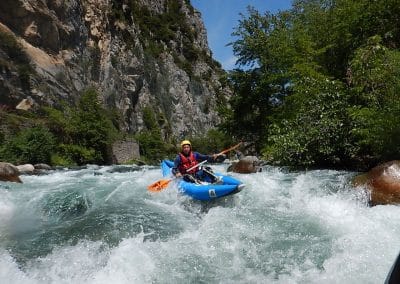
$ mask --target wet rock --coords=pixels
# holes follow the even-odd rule
[[[113,173],[123,173],[128,172],[139,171],[141,167],[133,165],[131,166],[115,166],[113,167],[109,170],[106,172]]]
[[[232,165],[228,167],[227,171],[230,171],[238,173],[243,173],[245,174],[250,173],[254,173],[258,172],[262,170],[261,166],[262,162],[255,156],[246,156],[242,158],[237,162],[233,162]]]
[[[33,174],[35,169],[33,165],[31,164],[25,164],[23,165],[18,165],[17,167],[20,173],[23,174]]]
[[[17,167],[9,163],[0,162],[0,181],[6,181],[22,183],[21,179],[19,177],[20,173]]]
[[[42,163],[38,164],[35,164],[34,166],[34,170],[33,174],[36,175],[44,175],[48,174],[51,169],[52,171],[52,167],[46,164]]]
[[[396,204],[400,203],[400,160],[395,160],[377,166],[373,168],[367,173],[356,176],[353,180],[353,186],[363,186],[367,188],[370,192],[370,205],[387,204]]]
[[[35,164],[34,167],[35,170],[52,170],[52,167],[48,165],[43,163],[38,163],[40,164]]]

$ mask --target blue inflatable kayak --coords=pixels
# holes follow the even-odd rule
[[[200,184],[193,183],[185,181],[182,178],[178,179],[178,187],[181,192],[195,199],[200,200],[206,201],[233,194],[240,192],[245,186],[242,182],[232,177],[224,175],[217,173],[213,173],[220,178],[221,183],[215,184],[205,182]],[[161,164],[162,173],[164,177],[172,177],[171,170],[174,165],[172,161],[168,160],[163,160]]]

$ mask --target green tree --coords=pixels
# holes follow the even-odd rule
[[[233,145],[234,142],[232,140],[227,134],[219,130],[215,129],[210,129],[205,135],[193,137],[189,139],[191,142],[194,150],[201,153],[208,154],[218,153],[224,149],[228,148]]]
[[[339,81],[334,81],[321,76],[317,77],[306,76],[295,81],[293,89],[293,94],[286,100],[285,105],[281,108],[282,112],[271,126],[268,140],[262,153],[270,160],[276,163],[298,167],[322,167],[343,166],[348,160],[348,154],[347,150],[348,144],[347,138],[349,129],[347,123],[347,115],[346,111],[347,103],[347,96],[343,84]]]
[[[33,164],[40,163],[46,163],[50,164],[51,156],[55,151],[55,139],[52,133],[46,128],[42,126],[37,126],[35,127],[21,130],[18,134],[6,142],[0,149],[0,158],[6,161],[17,164],[29,163]]]
[[[369,165],[381,160],[394,159],[400,159],[400,100],[399,96],[400,84],[400,52],[397,50],[391,50],[382,45],[382,39],[378,35],[369,39],[366,45],[357,50],[353,59],[350,64],[348,79],[351,84],[352,96],[352,106],[348,109],[352,120],[352,129],[351,133],[354,140],[354,151],[363,161]]]
[[[107,110],[103,108],[99,100],[97,92],[92,87],[83,92],[77,104],[76,109],[65,105],[62,111],[51,108],[43,108],[46,112],[49,121],[48,125],[52,132],[56,134],[58,145],[57,154],[52,161],[63,164],[76,164],[80,165],[89,163],[102,164],[107,163],[111,161],[110,152],[110,147],[113,141],[117,138],[118,134],[117,130],[113,124],[111,116]]]
[[[248,70],[236,70],[230,73],[230,79],[235,92],[231,102],[232,109],[223,109],[224,120],[223,129],[233,135],[241,135],[245,139],[254,141],[263,146],[263,152],[271,162],[303,167],[346,167],[365,168],[378,161],[399,156],[399,97],[398,49],[400,44],[399,3],[395,0],[382,1],[318,0],[295,0],[290,10],[272,14],[268,12],[262,15],[252,8],[248,8],[248,15],[242,17],[234,34],[238,38],[232,45],[239,64]]]
[[[168,156],[171,152],[172,149],[168,145],[163,139],[160,127],[158,123],[155,115],[151,107],[148,106],[143,109],[143,118],[145,129],[144,129],[135,135],[135,139],[139,142],[140,149],[140,153],[148,162],[153,163],[157,163]]]
[[[72,136],[74,144],[85,147],[87,149],[93,149],[95,152],[95,158],[92,162],[99,164],[107,163],[110,159],[109,154],[109,148],[113,140],[116,138],[117,132],[110,118],[107,114],[107,112],[102,106],[99,100],[97,92],[93,89],[88,89],[82,95],[78,103],[78,108],[76,112],[72,112],[71,119]]]

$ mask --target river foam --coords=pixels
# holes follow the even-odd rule
[[[100,167],[92,166],[86,169],[71,171],[56,171],[44,176],[23,176],[24,185],[1,183],[0,208],[0,283],[223,283],[382,283],[398,253],[400,246],[400,207],[392,205],[368,207],[366,196],[348,186],[353,173],[332,171],[287,172],[278,168],[268,167],[261,173],[234,176],[246,183],[246,188],[238,194],[212,202],[198,202],[179,194],[173,183],[161,193],[152,193],[146,190],[147,185],[161,178],[160,170],[146,167],[130,172],[113,172],[113,167]],[[225,172],[225,165],[213,166],[217,171]]]

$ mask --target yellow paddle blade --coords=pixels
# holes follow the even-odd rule
[[[147,187],[148,190],[154,192],[158,192],[166,188],[168,185],[172,180],[173,179],[161,179],[163,180],[159,180],[152,184]]]

